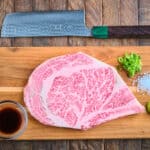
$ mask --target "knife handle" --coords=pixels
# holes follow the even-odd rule
[[[146,26],[107,26],[109,27],[105,26],[94,26],[92,29],[92,33],[93,37],[98,38],[150,38],[150,26],[148,25]]]

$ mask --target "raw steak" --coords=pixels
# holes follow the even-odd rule
[[[65,55],[53,58],[46,61],[35,69],[31,75],[27,84],[24,90],[24,100],[32,116],[38,120],[42,123],[48,125],[71,128],[82,129],[87,129],[105,122],[114,119],[128,115],[139,113],[144,111],[144,107],[140,104],[131,92],[125,83],[113,67],[90,56],[81,52],[77,52],[79,53]]]

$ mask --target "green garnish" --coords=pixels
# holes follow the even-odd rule
[[[150,102],[147,102],[146,105],[146,110],[149,114],[150,112]]]
[[[122,57],[118,57],[118,61],[120,65],[127,73],[129,77],[133,77],[136,73],[140,72],[142,68],[141,59],[141,58],[138,54],[132,53],[130,54],[126,54]]]

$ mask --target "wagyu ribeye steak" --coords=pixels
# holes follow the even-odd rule
[[[87,129],[100,124],[107,121],[128,115],[139,113],[144,111],[144,107],[140,104],[128,88],[115,69],[109,65],[81,52],[77,52],[79,53],[65,55],[53,58],[46,61],[35,69],[31,75],[27,84],[24,90],[24,100],[32,116],[38,120],[42,123],[48,125],[71,128],[82,129]]]

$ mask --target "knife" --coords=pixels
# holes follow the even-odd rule
[[[62,11],[58,11],[36,12],[20,12],[7,14],[4,19],[1,30],[1,37],[40,37],[67,36],[78,36],[85,37],[104,38],[104,39],[111,38],[150,38],[150,25],[144,26],[95,26],[91,28],[86,27],[85,22],[85,14],[83,10],[79,10],[69,11],[66,10]]]

